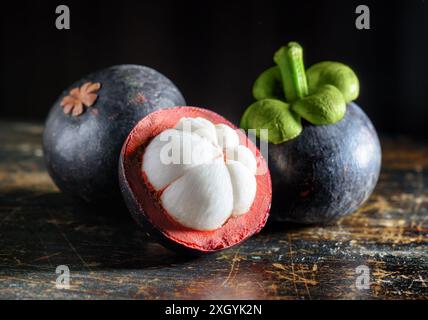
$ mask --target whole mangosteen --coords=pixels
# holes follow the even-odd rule
[[[257,101],[247,109],[241,119],[241,127],[245,129],[255,129],[257,137],[269,142],[269,165],[272,175],[273,190],[272,217],[276,220],[290,221],[300,223],[326,223],[355,211],[366,201],[376,186],[381,166],[381,147],[375,128],[365,113],[353,102],[359,95],[359,81],[352,69],[341,63],[329,61],[318,63],[305,70],[303,63],[303,54],[301,45],[292,42],[275,53],[274,60],[277,65],[263,72],[254,83],[253,94]]]
[[[174,84],[162,74],[148,67],[136,65],[118,65],[91,74],[74,83],[67,90],[62,93],[52,107],[46,121],[43,137],[43,150],[48,172],[61,191],[73,197],[87,202],[108,205],[121,200],[117,174],[118,163],[121,147],[128,134],[139,120],[154,111],[162,108],[185,104],[184,98]]]
[[[259,151],[243,132],[221,116],[209,110],[193,107],[178,107],[156,111],[142,119],[130,133],[122,148],[119,166],[119,180],[124,199],[134,218],[147,232],[169,248],[194,254],[209,253],[229,248],[240,243],[261,230],[267,221],[272,197],[270,175],[265,161]]]

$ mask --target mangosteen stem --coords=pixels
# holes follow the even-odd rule
[[[292,102],[305,96],[308,95],[308,87],[303,60],[303,49],[297,42],[290,42],[287,46],[283,46],[275,53],[274,58],[275,63],[277,64],[280,70],[284,92],[287,102]]]

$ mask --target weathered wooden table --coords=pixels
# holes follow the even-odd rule
[[[240,246],[220,253],[199,258],[191,258],[180,256],[147,239],[125,211],[120,220],[76,207],[56,189],[45,170],[40,146],[42,126],[25,123],[0,122],[0,299],[47,298],[72,299],[76,298],[201,299],[376,299],[415,299],[428,298],[428,144],[402,139],[383,139],[383,170],[376,191],[367,204],[358,212],[327,227],[270,224],[259,234]],[[69,289],[56,289],[56,268],[60,265],[68,266],[71,276]],[[370,278],[369,289],[364,289],[356,283],[364,284],[365,274],[356,274],[357,266],[367,266]]]

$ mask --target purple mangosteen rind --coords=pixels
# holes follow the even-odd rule
[[[120,188],[126,205],[133,218],[149,236],[165,247],[179,253],[194,256],[198,256],[218,252],[241,244],[255,234],[259,233],[266,223],[269,215],[272,192],[272,187],[270,175],[266,162],[260,152],[245,135],[238,130],[242,143],[248,143],[248,148],[254,151],[260,171],[256,177],[257,193],[249,211],[238,217],[231,217],[221,226],[215,229],[202,230],[184,226],[172,218],[164,208],[160,200],[162,191],[155,190],[147,178],[146,174],[142,171],[144,155],[148,146],[159,134],[165,130],[175,127],[178,121],[183,118],[203,118],[216,124],[223,124],[237,130],[234,125],[221,116],[209,110],[196,107],[183,106],[159,110],[141,119],[128,136],[123,145],[120,155],[118,175]]]
[[[144,66],[134,65],[117,65],[91,74],[76,82],[63,92],[52,107],[47,118],[43,135],[43,148],[45,161],[48,172],[60,190],[74,198],[90,204],[107,205],[121,203],[122,199],[118,183],[117,172],[120,151],[124,140],[137,122],[146,115],[158,109],[185,104],[184,98],[174,84],[167,78],[153,69]],[[101,84],[96,99],[91,106],[85,107],[80,115],[67,114],[62,106],[64,99],[74,88],[80,88],[88,82]]]
[[[269,144],[269,167],[272,175],[273,193],[273,200],[271,214],[272,220],[309,224],[318,224],[327,223],[356,211],[369,197],[377,184],[381,167],[381,148],[378,136],[373,125],[368,117],[356,103],[349,103],[343,120],[331,125],[316,126],[305,122],[303,132],[296,138],[281,144]]]

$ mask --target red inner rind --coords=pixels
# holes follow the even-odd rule
[[[265,160],[252,142],[247,138],[243,132],[237,131],[240,137],[241,143],[247,145],[255,154],[258,165],[258,172],[262,171],[265,173],[256,175],[257,187],[257,194],[250,211],[238,217],[231,217],[221,228],[211,231],[201,231],[190,229],[179,224],[169,215],[162,208],[159,201],[159,194],[148,185],[146,177],[141,171],[142,158],[145,148],[152,139],[166,129],[174,127],[182,117],[202,117],[216,124],[222,123],[236,129],[234,125],[219,115],[211,111],[195,107],[176,107],[169,109],[163,109],[150,114],[141,120],[131,132],[124,144],[122,151],[122,155],[125,178],[140,208],[140,214],[144,214],[146,219],[151,223],[166,237],[175,242],[190,248],[202,251],[214,251],[226,248],[236,244],[256,233],[265,225],[270,209],[272,192],[270,175]]]

